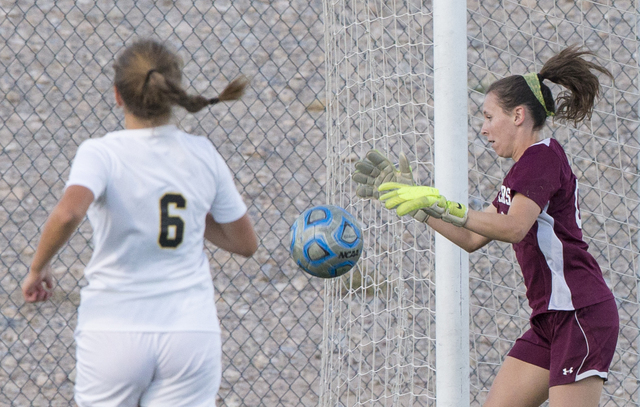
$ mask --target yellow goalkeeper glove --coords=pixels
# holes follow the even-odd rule
[[[355,165],[356,170],[352,176],[352,178],[358,185],[356,189],[356,195],[362,198],[368,199],[373,198],[378,199],[380,194],[377,187],[383,183],[388,182],[395,182],[404,185],[415,185],[411,167],[407,158],[402,152],[399,156],[399,168],[397,169],[391,161],[378,150],[370,150],[366,155],[364,159],[359,160]],[[421,209],[409,212],[412,217],[421,222],[426,222],[429,215]]]
[[[460,203],[453,201],[446,200],[446,210],[441,219],[446,222],[454,224],[455,226],[462,227],[466,224],[468,216],[468,208],[464,205]]]
[[[453,201],[449,201],[443,196],[439,194],[439,190],[433,187],[421,186],[408,186],[398,183],[390,183],[382,183],[378,188],[379,192],[390,191],[379,197],[381,201],[385,201],[385,207],[389,209],[395,208],[399,216],[401,216],[419,210],[424,211],[427,215],[435,217],[458,226],[464,226],[467,220],[467,215],[468,211],[465,205]]]

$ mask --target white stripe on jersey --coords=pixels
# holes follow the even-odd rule
[[[532,145],[532,146],[542,144],[546,145],[548,148],[550,145],[551,138],[546,138],[542,140],[533,144]]]
[[[548,308],[550,310],[575,310],[571,297],[571,292],[566,281],[564,274],[564,265],[563,248],[562,243],[554,231],[554,219],[547,213],[548,207],[548,203],[537,219],[538,225],[537,235],[538,245],[545,258],[547,264],[551,272],[552,284]]]
[[[576,178],[574,198],[575,215],[576,223],[579,229],[582,229],[581,219],[580,215],[579,206],[579,187],[577,178]]]

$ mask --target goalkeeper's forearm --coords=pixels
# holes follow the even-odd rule
[[[517,243],[521,241],[534,223],[537,216],[534,208],[524,208],[518,204],[515,209],[513,204],[509,214],[498,214],[495,207],[491,206],[482,212],[469,210],[467,216],[467,221],[462,228],[434,218],[429,218],[426,223],[443,236],[468,252],[472,252],[482,247],[492,240],[496,240],[511,243]]]
[[[512,198],[512,202],[507,214],[498,214],[496,208],[492,205],[482,212],[475,212],[469,217],[465,228],[476,233],[487,237],[492,240],[497,240],[514,244],[522,241],[535,223],[542,209],[532,200],[521,194],[517,194]]]
[[[492,239],[490,239],[466,228],[472,216],[471,213],[476,211],[469,210],[467,224],[463,227],[459,227],[439,219],[433,217],[429,217],[426,223],[437,232],[464,250],[470,253],[475,251],[487,244]]]

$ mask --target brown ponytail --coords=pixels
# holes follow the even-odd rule
[[[123,100],[128,111],[139,118],[150,120],[158,119],[163,120],[169,118],[172,105],[178,105],[192,113],[197,112],[209,105],[224,101],[237,100],[242,96],[249,82],[247,78],[242,76],[231,82],[217,98],[208,99],[199,95],[188,95],[181,86],[182,72],[182,60],[164,45],[153,40],[140,40],[126,48],[124,52],[118,57],[114,66],[115,72],[115,85]]]
[[[611,73],[605,68],[595,63],[584,60],[582,55],[594,55],[589,51],[580,51],[578,46],[571,46],[549,59],[544,65],[538,75],[540,81],[542,94],[547,110],[555,114],[555,118],[572,121],[576,124],[591,116],[595,100],[600,94],[600,84],[596,75],[591,71],[596,70],[613,79]],[[517,106],[526,106],[532,116],[534,123],[534,130],[539,130],[544,126],[547,116],[547,112],[531,90],[522,75],[513,75],[494,82],[489,88],[487,93],[495,93],[503,110],[510,112]],[[555,100],[549,87],[542,82],[548,80],[564,87],[566,91],[561,92]],[[558,107],[554,107],[557,101]]]
[[[588,51],[580,51],[576,45],[562,51],[548,60],[541,69],[538,77],[545,79],[562,86],[569,91],[560,92],[556,99],[557,106],[556,111],[557,117],[572,121],[576,124],[586,118],[590,120],[595,100],[600,94],[600,86],[598,77],[590,71],[595,70],[606,75],[613,80],[612,74],[605,68],[595,63],[586,61],[580,57],[584,55],[594,55]]]

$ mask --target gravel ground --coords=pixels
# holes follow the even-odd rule
[[[368,250],[358,273],[327,286],[330,300],[324,301],[324,284],[296,270],[286,251],[289,224],[308,206],[329,201],[347,206],[367,221],[387,222],[393,219],[372,206],[355,201],[347,180],[355,155],[365,149],[371,140],[334,139],[329,157],[326,143],[323,3],[318,1],[168,1],[0,0],[0,93],[6,96],[0,100],[0,257],[0,406],[72,405],[75,356],[73,333],[84,265],[91,256],[90,227],[86,221],[54,264],[57,287],[52,301],[38,305],[24,304],[19,289],[47,215],[60,197],[69,166],[79,143],[123,126],[111,93],[113,56],[136,37],[153,36],[167,41],[183,56],[188,90],[213,96],[240,72],[252,78],[251,89],[242,102],[191,115],[178,114],[176,119],[184,130],[209,137],[228,161],[261,237],[261,248],[250,261],[211,249],[212,274],[218,295],[217,305],[224,332],[224,373],[219,406],[316,406],[320,401],[324,319],[330,324],[334,315],[363,317],[362,328],[353,324],[344,343],[349,353],[337,361],[325,353],[324,368],[346,373],[350,383],[364,386],[360,393],[341,392],[342,377],[325,385],[324,396],[333,394],[332,405],[388,405],[434,405],[433,318],[426,310],[405,313],[407,304],[385,301],[402,288],[421,294],[413,299],[419,308],[433,303],[432,257],[432,234],[411,224],[394,223],[377,235],[368,227]],[[602,405],[635,405],[637,401],[637,266],[638,160],[638,93],[633,84],[638,75],[635,9],[630,1],[616,1],[615,11],[603,2],[548,0],[522,2],[469,1],[470,127],[470,202],[477,207],[487,203],[511,162],[497,159],[476,135],[481,119],[478,110],[485,85],[511,68],[521,74],[566,44],[583,41],[601,57],[617,59],[608,66],[616,77],[615,87],[607,86],[593,121],[577,129],[553,126],[554,136],[565,146],[580,177],[585,234],[619,301],[623,324],[618,351]],[[473,405],[480,405],[504,354],[526,324],[527,314],[521,279],[509,246],[496,244],[471,257]],[[393,352],[393,344],[367,332],[371,326],[396,327],[410,322],[428,337],[403,344],[397,360],[413,359],[420,369],[401,371],[421,396],[384,399],[385,382],[352,377],[354,366],[368,364],[367,355]],[[414,135],[394,133],[403,127],[382,129],[394,153],[408,149],[422,181],[428,181],[431,173],[430,124],[433,103],[426,95]],[[424,272],[388,279],[376,267],[394,259]],[[353,115],[336,124],[347,134],[352,123],[374,127],[365,115]],[[513,18],[506,33],[498,29],[503,18],[498,5],[508,7]],[[420,31],[408,31],[400,20],[401,40],[415,41]],[[405,251],[401,257],[385,256],[384,251],[396,243]],[[371,4],[371,15],[389,16],[391,8]],[[380,41],[388,39],[382,25],[370,27]],[[418,22],[428,34],[431,26],[428,12]],[[599,30],[576,29],[570,23],[594,24]],[[396,305],[383,313],[369,312],[383,305]],[[555,30],[560,12],[570,19]],[[433,87],[429,76],[420,89],[424,92]],[[430,67],[429,52],[422,63]],[[536,35],[521,35],[530,28]],[[410,114],[399,109],[396,117]]]
[[[80,142],[122,127],[121,113],[113,108],[112,84],[114,55],[135,38],[149,36],[168,41],[185,60],[184,76],[190,90],[213,97],[239,73],[251,77],[251,87],[243,101],[229,106],[218,106],[194,116],[179,114],[176,119],[184,130],[210,138],[229,163],[261,237],[261,248],[249,261],[212,250],[212,274],[218,294],[217,304],[224,331],[224,377],[220,393],[221,406],[294,405],[316,405],[319,391],[320,345],[322,338],[322,283],[301,273],[289,262],[285,242],[291,220],[310,205],[325,202],[324,140],[322,107],[323,31],[321,2],[260,1],[182,1],[4,1],[0,2],[0,32],[5,42],[0,47],[0,92],[5,95],[1,102],[0,144],[2,148],[0,194],[0,251],[2,258],[0,301],[0,405],[70,405],[73,392],[75,353],[73,338],[80,287],[85,284],[82,271],[91,254],[90,227],[86,221],[54,264],[57,286],[53,300],[41,305],[25,305],[18,289],[36,246],[40,227],[61,195],[69,165]]]
[[[618,347],[601,405],[613,406],[638,404],[638,307],[637,303],[638,203],[638,110],[637,13],[633,2],[533,1],[516,2],[468,1],[469,127],[469,203],[476,210],[490,203],[513,161],[499,159],[478,134],[483,120],[480,108],[486,87],[499,77],[539,70],[546,59],[568,45],[578,43],[589,49],[614,74],[615,82],[602,78],[604,92],[591,119],[575,128],[554,122],[545,130],[545,136],[553,135],[564,146],[580,182],[583,230],[590,247],[618,301],[621,325]],[[435,405],[434,374],[427,369],[433,366],[433,316],[418,313],[433,300],[432,249],[429,231],[387,217],[374,206],[343,198],[361,217],[368,230],[362,269],[370,279],[367,288],[374,294],[365,298],[362,288],[342,290],[342,282],[333,283],[326,326],[331,326],[324,380],[330,389],[323,394],[321,405],[334,405],[339,400],[349,406],[374,400],[376,405]],[[347,166],[353,151],[360,153],[373,146],[396,154],[405,150],[423,182],[432,182],[433,156],[430,149],[434,103],[432,99],[431,15],[422,2],[409,0],[390,4],[330,1],[327,31],[336,37],[327,43],[327,106],[332,115],[327,132],[334,152],[332,177],[327,188],[331,196],[346,197],[353,196]],[[519,269],[509,245],[493,243],[470,256],[472,405],[481,405],[502,360],[518,336],[527,329],[529,312]],[[410,401],[396,395],[416,394]],[[556,96],[561,89],[553,87]]]

